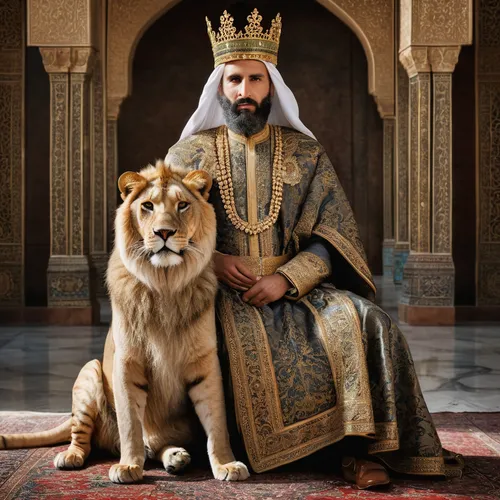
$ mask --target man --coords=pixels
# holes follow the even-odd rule
[[[389,483],[389,475],[381,463],[398,472],[433,475],[460,474],[461,458],[443,451],[420,389],[406,341],[389,316],[371,302],[375,289],[353,215],[333,168],[321,145],[299,119],[297,102],[276,68],[281,22],[279,14],[268,31],[262,32],[260,15],[255,9],[244,32],[236,33],[231,15],[224,11],[218,35],[207,21],[216,66],[204,89],[198,108],[187,124],[178,143],[169,150],[166,162],[208,170],[216,181],[210,197],[217,215],[218,229],[215,270],[221,284],[217,314],[229,361],[236,416],[252,468],[259,473],[303,457],[321,448],[353,436],[364,436],[357,457],[343,457],[342,466],[344,477],[361,488]]]

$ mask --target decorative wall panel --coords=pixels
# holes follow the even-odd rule
[[[24,163],[23,157],[24,134],[24,2],[20,0],[4,0],[0,6],[0,200],[0,307],[19,307],[24,305]]]
[[[473,8],[472,0],[401,0],[401,27],[400,50],[403,50],[412,45],[418,46],[465,45],[472,43],[472,17]]]
[[[62,46],[66,47],[77,46],[91,46],[93,42],[91,19],[94,0],[28,0],[28,46]]]
[[[476,76],[478,101],[477,105],[478,151],[478,217],[478,241],[477,258],[478,262],[477,291],[477,305],[500,305],[500,33],[499,29],[500,11],[500,0],[478,0],[477,5],[478,40],[476,51],[478,72]]]

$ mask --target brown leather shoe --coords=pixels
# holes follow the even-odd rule
[[[386,469],[381,464],[362,459],[357,459],[353,457],[343,457],[342,462],[342,471],[344,479],[349,482],[353,483],[360,489],[365,489],[378,486],[386,485],[390,483],[390,479]]]

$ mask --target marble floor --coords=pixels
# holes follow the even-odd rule
[[[83,364],[94,358],[100,358],[108,326],[85,327],[27,326],[12,327],[0,326],[0,411],[13,410],[48,411],[52,412],[67,411],[71,410],[71,389],[75,378]],[[401,326],[410,346],[422,388],[431,412],[450,411],[454,412],[469,411],[477,412],[500,411],[500,323],[494,324],[470,324],[451,327],[413,327],[406,325]],[[379,279],[379,303],[395,318],[398,291],[393,285]],[[109,315],[109,308],[104,307],[105,316]]]

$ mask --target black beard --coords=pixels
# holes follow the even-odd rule
[[[237,100],[233,103],[224,95],[218,94],[218,100],[222,108],[224,117],[228,128],[234,132],[247,137],[251,136],[263,130],[267,122],[271,109],[271,94],[269,93],[262,101],[260,105],[254,100],[250,98],[242,98]],[[254,106],[256,111],[252,112],[247,109],[237,110],[238,106],[243,104],[250,104]]]

